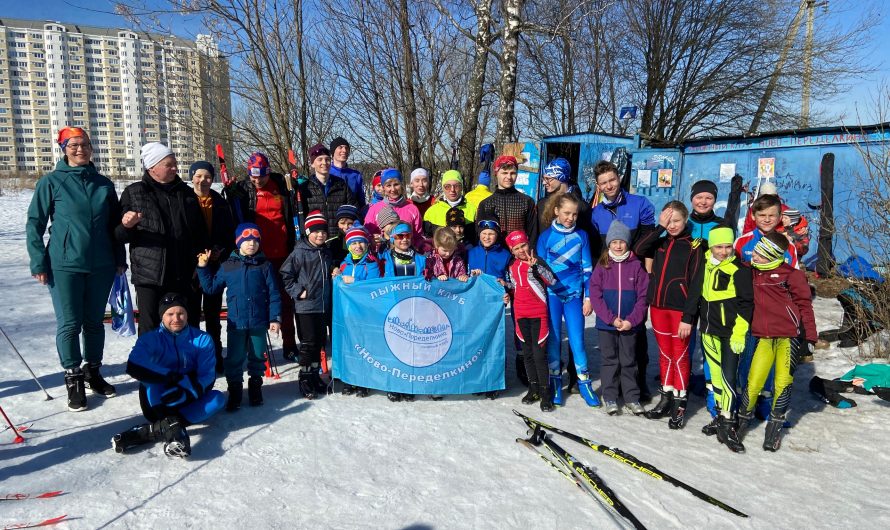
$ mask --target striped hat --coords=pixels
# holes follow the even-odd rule
[[[397,214],[391,206],[385,204],[376,214],[375,219],[377,224],[381,229],[386,226],[390,224],[398,222],[400,219]]]
[[[314,210],[309,212],[304,223],[304,226],[307,233],[311,233],[315,231],[321,231],[319,230],[327,231],[328,225],[322,213],[318,210]]]
[[[348,247],[352,242],[360,241],[369,242],[369,235],[367,231],[361,224],[356,224],[348,230],[345,235],[345,242]]]

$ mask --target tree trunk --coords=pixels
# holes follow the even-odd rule
[[[484,93],[484,85],[490,47],[493,36],[491,32],[492,21],[491,10],[492,0],[480,0],[476,7],[477,27],[474,48],[474,62],[467,92],[467,97],[463,112],[462,129],[459,141],[459,167],[466,183],[471,183],[476,165],[476,149],[480,114]]]
[[[302,0],[293,0],[295,34],[294,38],[297,50],[298,82],[300,90],[299,101],[299,123],[298,127],[299,139],[299,159],[302,164],[302,171],[308,175],[308,143],[307,139],[308,117],[308,106],[307,83],[305,68],[305,60],[303,48],[304,32],[302,5]]]
[[[519,36],[521,32],[521,23],[520,16],[522,8],[523,0],[504,0],[503,4],[504,14],[504,25],[502,33],[503,42],[501,72],[499,87],[500,102],[495,137],[496,152],[500,152],[504,145],[516,140],[514,124],[517,74],[517,67]]]
[[[421,150],[418,131],[416,103],[414,89],[414,56],[411,41],[411,30],[407,0],[399,0],[399,23],[401,34],[404,75],[402,79],[402,88],[404,96],[405,110],[405,128],[410,168],[415,168],[421,166]]]

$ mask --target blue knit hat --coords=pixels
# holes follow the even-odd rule
[[[335,219],[339,221],[339,220],[343,218],[347,218],[353,220],[353,221],[358,220],[358,211],[357,207],[349,204],[343,204],[336,210]]]
[[[563,183],[569,183],[571,176],[571,165],[565,158],[556,158],[549,163],[544,169],[544,177],[549,178],[553,178]]]
[[[195,161],[190,167],[188,173],[190,181],[193,178],[196,171],[202,169],[206,170],[210,173],[212,180],[215,179],[215,169],[213,165],[206,161]]]
[[[609,227],[606,237],[606,245],[608,246],[612,241],[617,240],[623,241],[629,245],[631,240],[631,233],[629,228],[625,224],[618,220],[613,220]]]
[[[240,223],[235,230],[235,239],[236,247],[240,247],[241,243],[245,241],[252,240],[259,242],[261,242],[261,236],[259,227],[253,223]]]

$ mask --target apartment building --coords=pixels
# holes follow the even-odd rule
[[[62,155],[55,142],[56,132],[63,126],[83,127],[90,134],[94,150],[93,160],[100,172],[112,178],[136,178],[142,173],[139,152],[144,143],[158,141],[169,145],[177,155],[181,175],[196,160],[215,160],[215,143],[221,143],[231,152],[231,103],[227,60],[220,55],[212,36],[198,35],[195,42],[176,37],[66,23],[12,19],[0,16],[0,175],[15,173],[44,173],[53,169]]]

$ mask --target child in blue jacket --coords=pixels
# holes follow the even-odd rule
[[[267,348],[266,335],[267,329],[276,335],[280,328],[281,301],[276,274],[272,265],[260,251],[261,237],[258,226],[252,223],[243,223],[237,226],[235,234],[236,251],[213,273],[206,267],[212,251],[208,250],[198,255],[198,275],[203,291],[208,294],[219,294],[227,287],[226,298],[228,311],[227,324],[227,354],[224,360],[224,367],[228,388],[227,411],[235,411],[240,407],[242,399],[243,371],[245,356],[247,360],[249,402],[252,407],[262,405],[263,401],[261,390],[264,367],[264,353]]]
[[[629,249],[631,230],[618,219],[611,224],[604,242],[606,246],[590,279],[590,299],[595,313],[601,353],[601,393],[605,402],[604,411],[610,415],[618,413],[617,399],[620,386],[626,408],[636,416],[646,413],[640,402],[640,389],[637,382],[637,365],[635,354],[637,332],[644,323],[648,307],[646,298],[649,281],[648,274],[637,257]]]
[[[472,276],[487,274],[494,276],[503,286],[508,264],[511,258],[511,253],[501,245],[499,238],[501,231],[499,223],[493,219],[480,219],[476,225],[479,242],[469,248],[467,254],[468,268]]]

